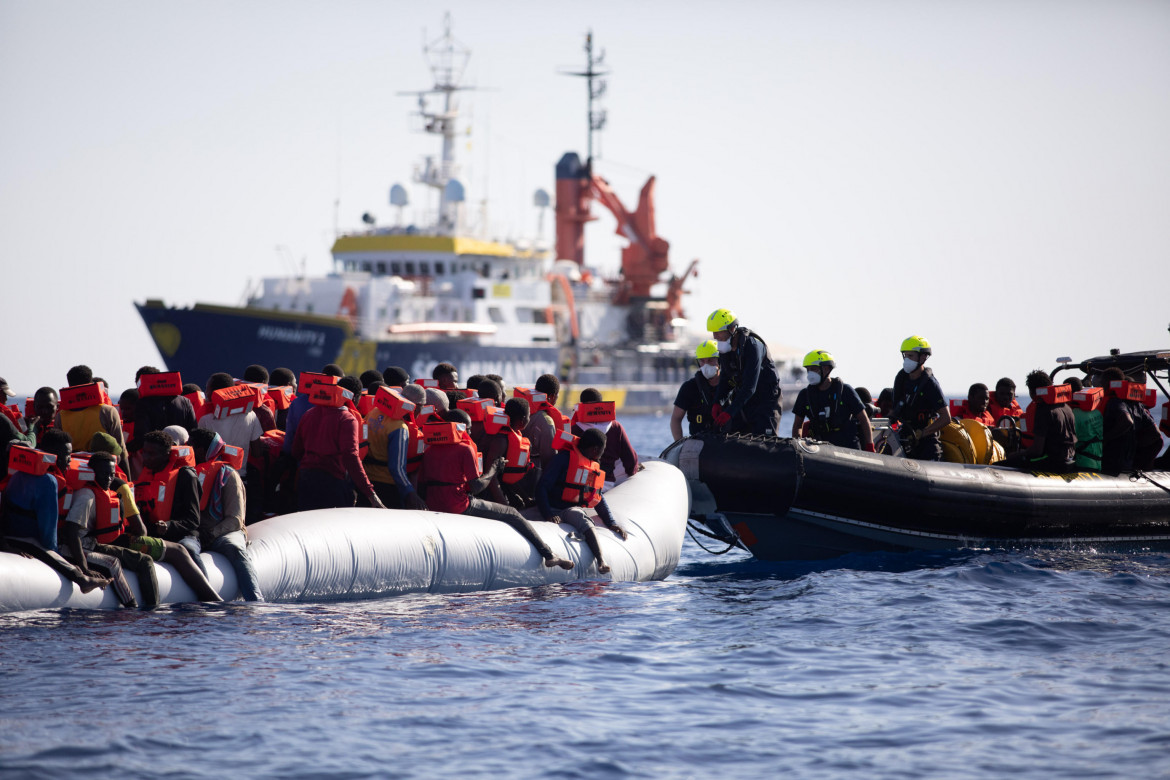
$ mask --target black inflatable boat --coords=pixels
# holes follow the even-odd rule
[[[1170,472],[1114,477],[1088,472],[1062,475],[1032,474],[1005,467],[917,461],[869,453],[801,439],[709,435],[680,440],[661,455],[684,471],[692,494],[691,517],[723,541],[741,545],[764,560],[817,560],[857,552],[1052,545],[1075,545],[1102,549],[1170,549]]]

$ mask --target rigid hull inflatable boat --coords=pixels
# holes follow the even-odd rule
[[[648,581],[666,579],[678,564],[688,511],[686,484],[679,470],[665,463],[650,462],[634,477],[606,493],[606,501],[630,534],[624,542],[608,531],[598,534],[611,572],[600,576],[586,544],[567,527],[536,521],[536,529],[556,554],[576,562],[574,569],[547,568],[533,547],[510,527],[499,521],[427,511],[360,509],[319,510],[277,517],[249,527],[251,553],[266,601],[303,602],[376,598],[413,593],[458,593],[584,580]],[[40,562],[0,552],[0,612],[69,607],[111,609],[119,607],[111,588],[82,594],[76,586]],[[226,601],[240,596],[234,571],[225,558],[204,552],[211,583]],[[169,565],[156,564],[162,603],[195,602],[195,595]],[[136,575],[125,572],[132,589],[141,601]]]
[[[1170,549],[1170,472],[1114,477],[1085,472],[1061,475],[1031,474],[1006,467],[918,461],[869,453],[802,439],[706,435],[675,442],[662,456],[682,469],[692,494],[691,518],[723,541],[740,545],[764,560],[823,560],[854,552],[929,550],[989,546],[1084,545],[1100,549]]]

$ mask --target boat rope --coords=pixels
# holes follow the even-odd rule
[[[1131,473],[1129,478],[1131,482],[1137,482],[1138,480],[1143,478],[1152,484],[1170,494],[1170,487],[1161,484],[1153,479],[1146,473],[1140,470],[1137,470]]]
[[[687,529],[689,535],[701,549],[710,554],[715,555],[722,555],[728,553],[737,546],[734,542],[727,542],[727,547],[720,551],[713,550],[705,546],[694,534],[697,533],[722,542],[725,540],[717,536],[694,525],[693,521],[688,521]]]

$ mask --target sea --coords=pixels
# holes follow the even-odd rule
[[[481,593],[333,603],[178,605],[147,612],[44,611],[0,616],[0,777],[546,778],[1170,778],[1170,557],[1163,554],[1102,555],[1091,549],[965,549],[942,553],[864,555],[817,563],[765,563],[737,550],[717,556],[687,538],[678,570],[662,583],[587,582]],[[624,421],[642,455],[654,455],[671,441],[666,416]]]

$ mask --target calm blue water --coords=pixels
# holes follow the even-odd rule
[[[1098,556],[1083,550],[863,556],[826,565],[764,564],[739,554],[711,557],[688,540],[679,572],[661,584],[589,583],[466,595],[318,605],[184,606],[145,613],[46,612],[0,617],[0,775],[46,777],[83,772],[97,776],[434,777],[717,777],[1014,778],[1170,776],[1170,558],[1164,555]],[[627,424],[642,450],[656,452],[669,440],[665,419],[644,418]]]

